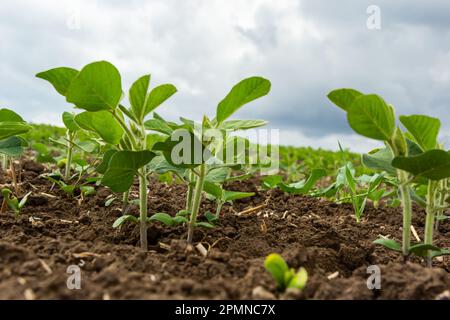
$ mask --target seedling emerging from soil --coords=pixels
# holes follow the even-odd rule
[[[380,96],[373,94],[365,95],[353,89],[338,89],[332,91],[328,94],[328,98],[335,104],[342,109],[347,112],[347,119],[350,126],[355,132],[366,137],[384,142],[390,148],[391,152],[394,156],[406,156],[408,152],[405,135],[396,126],[394,108],[386,103]],[[404,256],[408,256],[410,249],[411,225],[412,212],[411,201],[409,190],[409,174],[403,170],[396,171],[399,184],[399,188],[403,210],[403,228],[402,251]]]
[[[1,208],[1,212],[5,212],[7,207],[14,211],[16,218],[20,217],[20,212],[21,210],[25,205],[31,192],[30,192],[23,196],[21,200],[19,201],[17,197],[13,195],[12,191],[6,188],[3,188],[1,192],[3,197],[3,202]]]
[[[266,121],[256,120],[234,120],[226,121],[230,116],[245,104],[263,96],[269,92],[271,84],[268,80],[260,77],[250,77],[239,82],[218,105],[216,115],[212,120],[204,116],[200,125],[189,119],[180,119],[183,123],[180,127],[166,121],[159,117],[150,123],[146,122],[147,128],[168,134],[169,136],[164,142],[156,143],[154,149],[161,151],[169,164],[176,169],[182,169],[186,170],[184,177],[188,184],[187,203],[186,207],[189,217],[187,242],[191,245],[193,238],[194,228],[202,225],[197,220],[203,191],[207,175],[215,168],[231,166],[226,163],[217,164],[214,160],[216,152],[221,148],[217,145],[225,145],[227,140],[220,133],[218,142],[216,133],[254,128],[264,125]],[[180,146],[188,140],[187,148],[181,147],[183,155],[179,156]],[[173,154],[179,157],[182,161],[173,158]]]
[[[401,156],[393,158],[392,165],[397,168],[409,172],[414,178],[414,180],[425,180],[427,185],[426,206],[426,213],[424,245],[430,249],[425,250],[430,266],[432,257],[447,253],[433,246],[433,235],[436,213],[440,210],[446,209],[445,203],[439,198],[437,193],[440,185],[440,181],[444,180],[450,177],[450,153],[439,149],[437,138],[440,126],[440,120],[435,118],[422,115],[412,115],[410,116],[400,116],[400,121],[407,129],[411,139],[420,147],[423,152],[412,156]],[[446,195],[446,190],[440,190],[442,194]]]
[[[123,95],[120,72],[112,65],[104,60],[86,65],[81,71],[65,67],[53,69],[37,74],[37,76],[50,82],[59,93],[66,97],[66,101],[85,111],[75,116],[74,121],[80,128],[95,133],[111,149],[103,156],[103,162],[97,170],[103,174],[102,183],[110,187],[112,191],[125,193],[124,199],[127,200],[129,190],[135,177],[139,176],[140,236],[141,248],[147,251],[147,170],[146,166],[156,155],[147,148],[147,136],[144,124],[145,117],[176,92],[176,88],[170,84],[160,85],[149,92],[150,75],[143,76],[133,83],[129,92],[129,99],[131,107],[127,108],[120,104]],[[126,123],[124,115],[128,117],[130,123]]]
[[[272,276],[276,282],[277,286],[280,291],[284,291],[289,288],[293,288],[301,290],[305,287],[307,282],[308,276],[306,269],[302,267],[296,272],[293,268],[289,268],[286,262],[280,255],[274,253],[267,256],[265,260],[264,265],[266,269]]]

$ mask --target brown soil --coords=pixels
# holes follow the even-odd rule
[[[423,262],[416,258],[405,264],[398,254],[371,243],[380,235],[401,239],[401,209],[368,207],[360,225],[355,222],[351,205],[339,205],[315,198],[288,195],[276,190],[262,192],[258,179],[231,184],[230,189],[256,192],[256,196],[224,206],[218,227],[211,229],[197,229],[194,240],[210,249],[206,259],[196,249],[187,252],[185,240],[186,228],[182,226],[172,228],[156,223],[149,226],[148,239],[151,251],[143,253],[138,247],[139,234],[137,226],[129,224],[119,229],[112,229],[113,220],[122,215],[120,200],[107,207],[103,205],[110,191],[100,186],[96,195],[80,201],[68,197],[44,179],[37,177],[45,168],[31,162],[24,162],[23,169],[24,189],[33,192],[19,219],[15,219],[11,211],[0,214],[0,299],[241,299],[264,298],[337,299],[433,299],[447,295],[450,287],[450,260],[448,256],[434,261],[434,268],[426,268]],[[309,274],[308,286],[302,293],[292,292],[281,294],[277,292],[274,283],[263,267],[264,257],[273,252],[281,253],[291,267],[305,267]],[[150,186],[149,213],[164,212],[174,214],[185,206],[185,187],[181,185],[166,185],[153,180]],[[80,265],[82,281],[80,290],[67,290],[66,281],[70,275],[66,272],[69,265]],[[368,290],[367,285],[367,266],[375,264],[381,268],[381,290]],[[441,222],[436,241],[437,246],[449,247],[450,222]],[[413,223],[421,238],[424,224],[424,211],[415,207]],[[266,207],[246,215],[235,215],[240,211],[266,203]],[[214,211],[214,203],[204,199],[201,212]],[[137,213],[137,207],[130,207],[130,212]]]

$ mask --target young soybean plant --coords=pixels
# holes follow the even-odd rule
[[[280,291],[284,291],[289,288],[293,288],[301,290],[305,287],[307,282],[308,276],[306,269],[302,267],[297,271],[289,267],[283,258],[279,254],[272,253],[266,257],[264,264],[266,269],[272,276],[275,280]]]
[[[416,251],[420,256],[422,252],[426,257],[430,266],[432,258],[443,254],[450,254],[450,250],[439,249],[433,245],[433,235],[436,213],[447,208],[441,196],[446,197],[446,190],[439,190],[439,188],[446,179],[450,177],[450,152],[439,149],[439,144],[437,139],[440,127],[440,120],[435,118],[423,115],[411,115],[409,116],[399,116],[400,121],[407,130],[410,139],[420,147],[421,152],[415,155],[403,156],[398,156],[393,159],[392,166],[410,173],[419,185],[423,180],[427,185],[425,233],[424,231],[424,245],[415,245]],[[439,196],[438,189],[441,193]]]
[[[63,67],[53,69],[37,74],[37,76],[50,82],[59,93],[65,96],[67,102],[71,103],[76,107],[85,111],[75,116],[74,120],[79,127],[85,130],[93,132],[111,149],[104,154],[102,163],[97,170],[103,174],[102,183],[111,188],[115,192],[124,192],[126,197],[136,175],[139,177],[139,195],[140,215],[138,220],[140,225],[140,242],[142,250],[147,250],[147,170],[146,166],[156,155],[147,148],[147,136],[144,124],[145,117],[176,92],[176,88],[170,84],[160,85],[149,92],[150,75],[145,75],[138,79],[131,87],[129,93],[130,109],[120,104],[123,95],[120,72],[111,63],[104,61],[99,61],[87,65],[80,71],[70,68]],[[128,117],[130,123],[126,123],[124,115]]]
[[[388,146],[393,156],[407,156],[408,150],[406,140],[404,135],[396,125],[394,108],[386,103],[380,96],[373,94],[363,94],[353,89],[348,89],[344,88],[331,91],[328,95],[329,99],[340,108],[347,112],[347,119],[350,126],[355,132],[369,138],[382,141]],[[411,224],[412,214],[411,199],[409,189],[410,176],[405,170],[398,169],[396,172],[399,183],[399,188],[403,211],[403,225],[402,252],[405,257],[409,255],[410,251]]]
[[[188,184],[187,203],[186,210],[189,216],[187,242],[192,244],[194,229],[198,225],[197,220],[206,178],[211,171],[222,166],[225,167],[236,164],[216,163],[215,158],[216,152],[220,149],[219,145],[224,143],[223,136],[219,134],[218,141],[213,141],[218,137],[209,133],[226,132],[254,128],[267,124],[261,120],[227,120],[231,115],[244,105],[267,94],[270,90],[271,85],[269,81],[261,77],[249,77],[236,84],[223,100],[218,104],[216,114],[212,120],[204,115],[201,125],[196,125],[193,120],[181,119],[183,125],[176,127],[159,119],[158,131],[172,131],[166,141],[155,144],[154,149],[162,152],[167,162],[175,168],[187,170]],[[172,158],[175,153],[182,161]],[[187,147],[182,147],[188,139]],[[157,127],[153,122],[152,129]]]

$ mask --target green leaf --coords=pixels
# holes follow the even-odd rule
[[[121,126],[111,113],[107,111],[89,112],[85,111],[75,116],[75,121],[77,125],[83,129],[97,133],[105,142],[115,145],[118,145],[124,134],[124,131]]]
[[[228,191],[224,190],[223,197],[224,200],[227,201],[231,201],[245,198],[254,196],[256,194],[252,192],[246,192]]]
[[[172,217],[169,214],[160,212],[153,215],[148,219],[151,221],[158,221],[168,226],[170,226],[174,225],[174,221]]]
[[[58,93],[64,96],[66,96],[69,87],[71,83],[78,73],[78,71],[72,68],[64,67],[60,67],[41,72],[37,74],[36,73],[36,77],[46,80],[51,83]]]
[[[262,184],[263,188],[268,189],[272,189],[277,187],[278,185],[278,184],[282,183],[282,181],[283,177],[278,175],[271,175],[264,177],[262,180]]]
[[[416,256],[425,257],[427,256],[429,251],[438,251],[441,249],[431,244],[417,243],[419,244],[412,245],[409,250],[410,253],[416,255]]]
[[[392,107],[387,105],[381,97],[377,95],[371,94],[369,95],[362,95],[356,98],[355,100],[348,109],[347,118],[350,125],[354,131],[362,135],[376,140],[389,141],[394,134],[395,126],[395,121],[393,109]]]
[[[33,128],[32,127],[25,123],[21,122],[0,122],[0,140],[2,140],[10,137],[16,135],[22,134],[27,132],[31,130]]]
[[[144,125],[147,130],[150,130],[162,133],[167,135],[171,135],[173,131],[173,130],[165,121],[158,119],[152,119],[145,121]]]
[[[285,273],[289,271],[289,267],[288,266],[282,257],[278,254],[272,253],[266,257],[264,264],[266,270],[270,273],[277,283],[279,289],[284,289],[286,286],[284,279],[285,281]]]
[[[138,169],[142,167],[151,161],[155,155],[153,152],[145,150],[146,151],[117,151],[110,159],[108,168],[102,179],[103,184],[111,188],[112,191],[117,192],[126,192],[131,186]]]
[[[222,183],[226,181],[230,173],[230,168],[226,167],[221,167],[219,168],[211,169],[208,173],[205,178],[205,181],[207,181],[215,183]]]
[[[75,115],[71,113],[67,112],[63,112],[62,117],[63,122],[65,126],[69,131],[74,132],[78,130],[79,128],[75,121]]]
[[[260,127],[266,125],[268,122],[264,120],[230,120],[224,122],[220,124],[219,129],[228,130],[245,130]]]
[[[348,185],[352,193],[352,194],[356,194],[356,183],[355,178],[352,172],[349,167],[350,166],[346,166],[346,170],[345,172],[347,185]]]
[[[174,224],[178,225],[179,224],[188,223],[189,221],[186,217],[182,216],[176,216],[172,219],[174,223]]]
[[[375,244],[379,244],[389,249],[400,252],[402,251],[402,247],[401,244],[392,239],[383,238],[379,238],[372,242]]]
[[[298,182],[289,184],[287,185],[283,183],[279,183],[279,187],[284,191],[291,194],[304,194],[308,193],[317,181],[328,174],[326,172],[324,169],[313,169],[310,175],[306,181],[303,180]]]
[[[154,88],[150,93],[147,99],[147,102],[145,108],[144,116],[145,116],[154,110],[160,105],[177,92],[177,91],[176,87],[171,84],[164,84]]]
[[[117,152],[119,151],[115,150],[109,150],[104,153],[102,161],[97,167],[96,170],[98,173],[103,174],[107,171],[111,157]]]
[[[76,76],[72,81],[66,92],[66,100],[71,103],[82,109],[93,112],[103,110],[112,110],[116,108],[122,96],[121,77],[118,71],[111,63],[104,61],[100,61],[86,65]]]
[[[415,140],[424,151],[435,149],[437,146],[437,139],[439,131],[441,124],[439,119],[431,117],[424,115],[411,115],[409,116],[400,116],[399,119],[400,121],[414,138]]]
[[[142,121],[144,117],[146,101],[150,80],[150,75],[144,75],[134,82],[129,91],[129,98],[131,106],[132,111],[136,116],[139,121]]]
[[[421,154],[409,157],[397,157],[393,159],[392,164],[395,167],[411,173],[416,176],[420,176],[432,180],[439,180],[450,177],[450,153],[443,150],[436,149],[432,150],[429,150]]]
[[[22,143],[21,139],[15,136],[12,136],[8,138],[0,141],[0,153],[12,157],[17,157],[21,155],[23,151]]]
[[[203,190],[207,193],[213,196],[217,199],[222,199],[222,188],[218,185],[209,181],[205,181],[204,184]]]
[[[229,117],[236,111],[245,104],[248,103],[269,93],[271,85],[270,81],[261,77],[251,77],[243,80],[236,84],[228,94],[219,104],[217,108],[217,115],[216,117],[219,124],[221,123]]]
[[[22,117],[10,109],[9,109],[4,108],[0,109],[0,122],[25,122]]]
[[[357,97],[363,95],[362,93],[356,90],[348,88],[343,88],[341,89],[337,89],[332,91],[327,95],[328,99],[334,103],[336,105],[346,111],[348,111],[348,110]]]
[[[396,171],[394,167],[393,168],[391,164],[393,157],[391,150],[387,148],[383,148],[373,153],[365,154],[362,155],[362,163],[367,167],[374,170],[386,171],[388,173],[395,175]]]
[[[151,170],[159,174],[163,174],[169,172],[173,172],[183,176],[186,169],[177,167],[172,165],[166,160],[164,156],[155,156],[152,160],[149,165],[150,170]]]
[[[287,286],[289,288],[294,288],[302,290],[306,285],[308,278],[308,276],[307,272],[305,268],[301,267],[299,271],[292,277]]]
[[[209,223],[214,224],[220,219],[216,216],[216,215],[209,211],[207,211],[204,215],[206,219],[207,219]]]
[[[124,215],[115,220],[115,221],[113,224],[113,228],[117,228],[124,224],[127,221],[135,223],[138,223],[139,221],[140,220],[136,217],[132,215]]]
[[[95,194],[95,192],[96,192],[94,187],[90,186],[80,186],[80,190],[83,195],[86,196]]]
[[[205,222],[196,222],[195,225],[195,227],[200,227],[208,229],[211,229],[215,227],[213,224]]]

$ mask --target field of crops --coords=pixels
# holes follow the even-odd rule
[[[362,93],[353,89],[337,89],[327,93],[330,102],[347,113],[348,125],[359,135],[385,143],[385,147],[360,155],[343,150],[335,152],[318,149],[256,144],[242,136],[242,132],[264,128],[267,121],[229,118],[240,108],[270,93],[271,81],[260,77],[246,78],[235,85],[217,105],[217,110],[205,110],[200,122],[183,118],[176,122],[166,120],[156,112],[178,91],[172,83],[152,87],[149,74],[142,76],[127,90],[123,90],[120,72],[106,60],[88,64],[80,70],[61,67],[38,73],[37,77],[46,81],[75,109],[61,114],[65,128],[27,123],[12,108],[0,110],[1,195],[0,230],[0,299],[446,299],[450,297],[450,237],[448,180],[450,176],[450,154],[438,140],[441,120],[424,115],[396,115],[394,108],[378,95]]]

